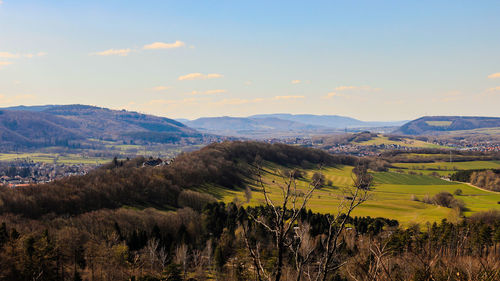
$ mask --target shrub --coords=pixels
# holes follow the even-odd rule
[[[312,177],[312,181],[315,183],[317,182],[319,187],[320,187],[325,185],[325,176],[322,174],[318,172],[315,172]]]

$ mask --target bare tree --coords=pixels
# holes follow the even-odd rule
[[[295,266],[297,273],[296,281],[300,281],[302,277],[304,267],[310,260],[317,245],[317,241],[310,235],[311,226],[307,223],[303,223],[303,224],[295,228],[295,242],[290,245],[291,252],[294,254],[295,262]]]
[[[338,269],[346,263],[335,259],[338,252],[339,247],[342,243],[341,236],[346,228],[346,224],[353,210],[368,199],[369,192],[372,181],[372,177],[368,172],[366,166],[357,165],[353,170],[351,175],[353,182],[353,187],[344,189],[342,198],[335,215],[328,215],[329,228],[327,235],[324,241],[325,249],[321,256],[317,275],[315,280],[320,280],[325,281],[330,273]]]
[[[337,212],[332,215],[327,215],[328,223],[328,231],[321,241],[323,250],[315,254],[318,249],[316,240],[310,236],[310,226],[303,224],[297,225],[299,213],[305,209],[314,192],[321,185],[322,176],[316,176],[308,183],[307,187],[301,190],[297,188],[296,176],[291,172],[285,173],[278,173],[281,182],[272,181],[273,186],[278,187],[281,196],[279,204],[271,199],[269,189],[263,178],[264,169],[257,164],[257,183],[264,194],[265,206],[270,213],[270,219],[266,219],[263,215],[248,213],[249,221],[242,223],[243,229],[243,234],[258,280],[271,280],[280,281],[283,273],[285,249],[289,249],[295,257],[296,280],[300,280],[304,274],[311,280],[325,281],[330,274],[344,265],[346,261],[340,261],[338,254],[342,241],[342,236],[345,231],[347,223],[354,209],[367,200],[372,181],[372,177],[368,172],[366,167],[359,165],[354,168],[351,176],[354,183],[352,187],[343,189],[341,200],[337,208]],[[277,259],[273,269],[269,271],[263,265],[260,255],[260,243],[251,244],[250,233],[251,222],[260,225],[269,232],[273,234],[273,246],[277,253]],[[307,264],[307,271],[303,272]]]
[[[182,244],[176,248],[175,255],[175,262],[180,265],[182,265],[184,276],[185,277],[187,270],[188,249],[188,248],[186,244]]]
[[[146,250],[148,254],[150,262],[150,269],[152,273],[153,269],[153,268],[157,260],[157,253],[156,253],[159,246],[159,241],[155,238],[153,238],[149,240],[146,246]]]
[[[168,257],[168,251],[164,248],[166,247],[161,247],[157,252],[157,258],[160,265],[162,269],[162,271],[165,267],[167,263]]]
[[[266,279],[279,281],[281,279],[284,262],[284,254],[286,249],[292,245],[293,240],[288,239],[290,233],[293,229],[294,224],[296,223],[300,212],[306,208],[308,202],[312,195],[314,190],[319,186],[319,180],[313,180],[309,182],[304,192],[297,189],[297,185],[296,178],[292,172],[288,172],[287,174],[279,173],[282,183],[273,181],[273,183],[281,192],[281,204],[278,204],[269,197],[270,192],[264,183],[263,176],[264,171],[261,166],[257,163],[257,182],[263,192],[266,206],[271,212],[271,222],[267,222],[264,218],[249,213],[249,218],[256,223],[259,224],[273,234],[274,238],[274,246],[277,251],[277,261],[273,271],[269,274],[262,264],[260,257],[259,244],[253,245],[249,242],[248,225],[244,226],[244,233],[245,241],[251,257],[253,259],[256,270],[258,280]]]

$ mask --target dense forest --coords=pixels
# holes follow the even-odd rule
[[[368,200],[372,178],[368,172],[369,160],[346,156],[334,156],[319,150],[278,144],[273,145],[254,142],[227,142],[208,146],[198,151],[179,155],[170,165],[153,167],[143,166],[146,159],[116,160],[84,176],[76,176],[46,184],[13,189],[0,187],[0,280],[291,280],[498,280],[500,276],[499,248],[500,234],[500,212],[479,213],[454,224],[444,220],[439,223],[401,227],[397,221],[383,218],[355,217],[350,215],[354,208]],[[336,214],[312,213],[306,203],[323,177],[316,175],[306,193],[299,193],[293,188],[295,179],[302,176],[295,168],[309,168],[318,165],[333,166],[338,164],[353,165],[354,186],[344,198]],[[248,182],[260,184],[265,193],[266,184],[260,180],[261,165],[270,162],[290,167],[281,178],[284,202],[279,204],[270,200],[260,207],[245,207],[236,203],[219,203],[213,195],[197,192],[196,186],[209,183],[232,189],[243,189]]]

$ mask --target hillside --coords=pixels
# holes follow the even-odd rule
[[[71,120],[45,113],[37,112],[15,111],[4,110],[0,112],[0,141],[3,147],[8,146],[22,147],[23,146],[46,146],[62,144],[72,140],[80,140],[85,137],[80,130],[79,124]]]
[[[229,202],[246,200],[247,204],[256,206],[264,203],[261,187],[255,182],[255,161],[259,158],[265,171],[263,178],[269,189],[272,198],[279,201],[281,197],[276,182],[280,182],[279,171],[298,169],[301,175],[297,182],[297,188],[302,191],[311,180],[314,174],[320,172],[325,175],[325,184],[315,192],[309,206],[313,211],[322,213],[335,212],[336,205],[342,197],[344,190],[353,184],[353,169],[359,162],[368,163],[374,170],[370,171],[375,181],[369,202],[357,209],[354,215],[369,216],[379,216],[398,220],[403,223],[437,221],[455,214],[453,209],[417,201],[411,197],[432,196],[443,191],[452,193],[459,188],[464,192],[459,198],[465,202],[467,209],[465,215],[470,215],[476,212],[499,208],[500,195],[491,194],[463,184],[448,181],[425,174],[405,173],[396,170],[382,171],[376,162],[370,163],[371,159],[339,155],[332,155],[320,150],[280,144],[268,144],[256,142],[227,142],[211,144],[200,150],[179,155],[172,164],[158,167],[143,167],[144,158],[114,162],[83,176],[76,176],[46,184],[14,189],[0,188],[0,215],[10,213],[33,218],[37,218],[51,213],[57,215],[77,215],[101,209],[115,209],[127,206],[137,208],[154,208],[164,210],[170,210],[185,207],[201,210],[204,203],[216,200]],[[469,167],[475,168],[480,163],[470,162]],[[323,165],[322,169],[317,168],[319,164]]]
[[[10,146],[41,146],[66,145],[70,142],[92,139],[98,139],[128,141],[144,141],[164,143],[176,142],[183,138],[200,138],[201,134],[195,130],[188,127],[181,123],[171,119],[122,110],[120,111],[97,107],[82,105],[61,105],[56,106],[15,107],[1,110],[0,119],[0,139],[3,147]]]
[[[395,133],[411,135],[436,134],[453,131],[459,131],[472,130],[482,128],[491,128],[500,127],[500,117],[473,117],[451,116],[426,116],[409,122],[400,127]]]
[[[279,252],[274,242],[276,220],[289,229],[285,241],[297,241],[291,247],[283,246],[283,264],[293,270],[299,249],[306,249],[313,260],[305,265],[314,270],[325,252],[324,242],[329,240],[332,224],[338,229],[339,245],[345,245],[337,251],[350,267],[372,262],[379,245],[389,245],[391,269],[405,280],[431,280],[411,278],[424,270],[420,263],[410,266],[396,255],[403,252],[411,261],[428,259],[430,249],[434,249],[430,257],[436,257],[461,248],[470,249],[459,253],[470,255],[463,259],[455,254],[446,259],[447,264],[436,263],[436,272],[447,272],[451,267],[470,268],[472,258],[484,258],[479,250],[493,254],[487,259],[499,260],[492,241],[486,250],[476,242],[485,239],[496,242],[500,213],[488,209],[499,209],[500,194],[493,194],[468,185],[446,181],[431,176],[371,171],[374,181],[364,202],[347,215],[343,207],[354,194],[348,192],[356,178],[353,174],[359,158],[328,154],[319,150],[279,144],[274,145],[255,142],[227,142],[210,145],[198,151],[182,154],[171,164],[153,167],[141,165],[148,159],[116,160],[84,176],[74,176],[47,184],[14,188],[0,187],[0,280],[44,280],[220,280],[219,276],[238,266],[238,278],[230,279],[232,273],[224,275],[225,280],[254,280],[251,255],[257,250],[268,268],[274,268]],[[317,172],[324,174],[324,180],[313,193],[305,209],[296,212]],[[287,212],[279,208],[265,207],[263,188],[256,181],[256,160],[261,163],[262,181],[269,199],[278,205],[284,204]],[[342,270],[337,272],[326,280],[348,280]],[[286,190],[282,175],[293,171],[287,179],[296,179]],[[283,192],[293,192],[287,204],[283,203]],[[465,205],[462,211],[466,218],[449,202]],[[483,274],[489,264],[485,263],[479,272]],[[336,213],[339,224],[331,219]],[[359,280],[369,280],[359,273]],[[277,280],[297,280],[286,277]]]
[[[113,209],[128,206],[154,207],[161,209],[173,209],[186,206],[199,209],[208,195],[199,194],[194,203],[179,204],[178,197],[186,190],[191,190],[202,186],[211,185],[228,190],[242,190],[253,176],[252,165],[257,157],[268,163],[284,166],[313,166],[324,164],[329,166],[354,164],[357,158],[346,156],[334,156],[320,150],[277,144],[273,145],[255,142],[227,142],[219,144],[215,143],[207,146],[200,150],[179,155],[172,164],[158,167],[143,167],[144,158],[122,161],[111,163],[82,176],[75,176],[45,184],[37,185],[31,187],[12,189],[0,187],[0,214],[12,213],[34,218],[51,213],[59,215],[75,215],[105,208]],[[214,194],[215,189],[207,193]]]

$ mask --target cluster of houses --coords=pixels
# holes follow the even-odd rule
[[[0,184],[12,187],[26,186],[31,184],[44,183],[52,181],[61,178],[74,175],[84,175],[96,167],[96,165],[80,164],[52,164],[27,161],[17,161],[15,162],[5,162],[0,165]]]

